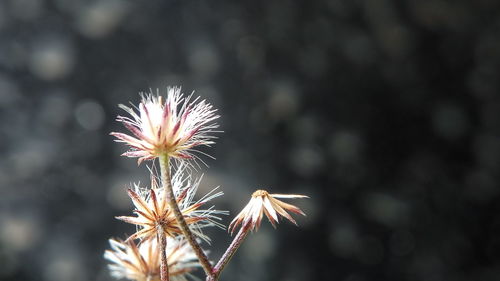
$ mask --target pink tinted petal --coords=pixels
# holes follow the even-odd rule
[[[122,124],[131,132],[138,138],[149,142],[152,142],[152,140],[143,134],[141,130],[140,129],[133,125],[128,122],[123,121]]]
[[[282,203],[279,201],[277,202],[273,202],[273,206],[274,206],[276,211],[281,215],[296,225],[297,225],[296,221],[289,215],[291,214],[289,214],[282,208],[281,207],[278,203],[278,202]]]
[[[179,158],[186,159],[193,159],[193,156],[190,155],[186,153],[176,152],[178,153],[174,153],[175,156]]]
[[[118,139],[128,143],[140,143],[140,140],[125,134],[117,132],[112,132],[109,134],[117,138],[119,138]]]
[[[287,210],[297,214],[304,215],[305,217],[305,213],[299,208],[293,205],[289,204],[286,203],[278,200],[276,200],[276,203],[283,208]]]
[[[151,155],[147,155],[138,159],[138,165],[139,165],[144,161],[148,160],[152,160],[155,159],[155,156]]]
[[[124,216],[118,216],[114,218],[125,222],[131,224],[139,225],[143,225],[144,223],[144,221],[136,217]]]
[[[171,137],[174,137],[179,129],[181,124],[180,121],[176,123],[171,133],[170,134]]]
[[[157,216],[161,215],[160,210],[158,204],[156,193],[154,189],[151,189],[150,192],[150,200],[152,201],[154,209],[154,214],[155,212]]]
[[[144,157],[150,155],[145,152],[141,150],[137,150],[135,151],[128,151],[123,153],[122,156],[133,157]]]

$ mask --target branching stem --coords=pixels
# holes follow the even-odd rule
[[[182,214],[176,201],[171,181],[169,162],[169,158],[168,155],[161,155],[159,158],[162,185],[165,191],[167,202],[168,200],[169,206],[173,212],[177,222],[183,234],[193,249],[199,260],[207,276],[212,276],[212,267],[207,257],[193,235]]]

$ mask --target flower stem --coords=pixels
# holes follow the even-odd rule
[[[158,225],[158,232],[157,230],[158,236],[158,242],[159,240],[158,246],[160,249],[161,260],[160,269],[160,273],[161,281],[169,281],[169,271],[168,262],[167,258],[166,251],[167,242],[165,234],[162,227]]]
[[[161,177],[163,187],[166,192],[166,198],[173,212],[177,222],[183,234],[193,249],[199,260],[207,276],[212,276],[212,267],[207,257],[193,235],[182,214],[176,201],[172,186],[169,165],[169,159],[168,155],[161,155],[159,158],[160,165]]]
[[[206,281],[214,281],[218,280],[219,276],[236,252],[248,234],[250,230],[251,223],[248,221],[242,226],[237,234],[229,246],[226,251],[218,262],[214,267],[212,272],[212,276],[207,276]]]

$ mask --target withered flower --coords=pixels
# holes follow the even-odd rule
[[[138,157],[139,164],[144,160],[149,160],[165,154],[176,159],[189,159],[195,157],[193,147],[201,145],[208,146],[212,144],[215,137],[210,135],[218,125],[212,122],[220,116],[215,114],[216,110],[207,102],[198,98],[191,100],[191,96],[183,97],[179,87],[168,87],[167,92],[167,97],[165,101],[161,95],[142,94],[142,100],[136,110],[124,105],[119,106],[132,117],[117,116],[117,121],[121,122],[134,136],[116,132],[110,133],[117,138],[116,142],[122,142],[130,146],[131,150],[121,155],[130,157]]]
[[[151,189],[141,189],[137,184],[134,189],[128,189],[128,193],[135,207],[134,213],[138,216],[121,216],[116,218],[118,219],[138,226],[138,230],[127,239],[129,240],[136,239],[147,240],[155,237],[161,228],[167,237],[173,237],[182,234],[181,228],[177,222],[174,214],[167,201],[164,189],[158,187],[157,181],[153,178]],[[194,196],[198,188],[201,178],[193,182],[191,181],[190,176],[183,177],[183,169],[178,169],[172,179],[172,183],[177,202],[186,222],[190,228],[194,235],[208,242],[210,240],[208,236],[204,235],[200,228],[211,226],[217,226],[224,228],[222,224],[216,221],[221,219],[217,215],[227,214],[227,211],[215,210],[213,206],[207,209],[199,209],[206,203],[212,199],[222,195],[222,192],[218,192],[214,189],[199,200],[194,201]]]
[[[258,190],[253,193],[250,201],[238,215],[231,222],[228,229],[232,234],[237,226],[241,224],[243,226],[249,223],[249,230],[257,230],[260,226],[263,215],[264,213],[275,228],[278,221],[278,215],[280,215],[297,225],[296,221],[286,212],[288,211],[306,216],[299,208],[293,205],[285,203],[275,198],[287,198],[291,199],[300,198],[309,198],[309,196],[289,194],[291,195],[283,194],[270,194],[264,190]]]
[[[138,281],[160,281],[160,257],[156,239],[146,240],[137,245],[132,239],[126,242],[113,239],[108,240],[112,249],[105,251],[104,257],[111,262],[108,266],[112,275],[117,278],[125,278]],[[196,256],[189,245],[183,240],[179,239],[167,238],[167,244],[166,251],[169,269],[170,281],[186,281],[188,273],[200,266],[196,261]]]

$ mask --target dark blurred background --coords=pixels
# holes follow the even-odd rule
[[[0,2],[0,256],[0,280],[41,280],[60,281],[111,280],[102,255],[109,237],[122,237],[135,231],[133,226],[114,220],[114,216],[131,214],[132,206],[124,191],[133,182],[148,182],[146,166],[119,156],[127,148],[114,143],[109,131],[125,131],[113,118],[121,113],[116,104],[140,101],[138,92],[182,84],[185,93],[195,92],[219,108],[222,133],[215,148],[204,150],[218,159],[204,158],[211,168],[203,168],[202,193],[220,185],[226,196],[213,201],[218,208],[231,210],[225,224],[245,205],[254,189],[263,188],[276,193],[308,194],[312,199],[295,201],[309,216],[298,218],[299,228],[283,221],[275,231],[266,221],[260,231],[250,235],[220,280],[334,280],[345,281],[398,280],[432,281],[449,280],[500,280],[500,207],[499,202],[500,138],[500,2],[492,0],[464,1],[426,0],[234,1],[148,0],[4,0]],[[209,248],[212,259],[217,260],[231,239],[224,230],[209,230],[214,242]]]

